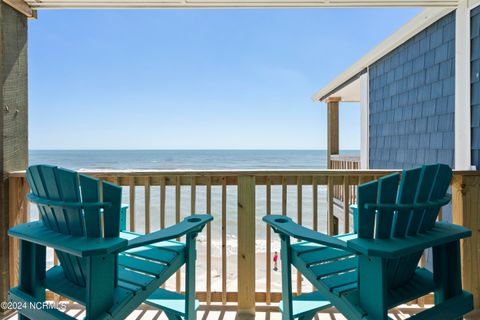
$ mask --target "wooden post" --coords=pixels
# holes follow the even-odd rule
[[[238,179],[238,253],[238,307],[239,313],[251,314],[253,318],[255,314],[255,223],[255,176],[240,176]]]
[[[7,233],[10,220],[14,221],[16,217],[9,218],[9,193],[8,172],[26,168],[28,161],[28,121],[27,58],[27,17],[0,1],[0,109],[3,114],[0,123],[0,158],[2,183],[0,183],[0,284],[0,301],[6,301],[10,284],[9,241]],[[0,313],[6,311],[0,309]]]
[[[326,99],[327,107],[327,168],[332,170],[331,156],[334,155],[339,154],[339,103],[341,99],[338,97],[331,97]]]
[[[331,160],[331,156],[339,154],[339,103],[341,99],[340,97],[330,97],[325,100],[327,104],[327,169],[333,169],[333,164]],[[328,204],[329,210],[332,210],[332,214],[329,214],[331,220],[328,224],[329,228],[328,227],[329,234],[338,234],[338,218],[333,215],[333,198],[334,187],[329,188]]]
[[[478,211],[480,207],[480,175],[476,171],[471,174],[462,175],[460,174],[455,175],[452,182],[452,223],[464,226],[472,230],[472,236],[460,242],[461,254],[462,283],[464,289],[471,292],[474,296],[474,308],[480,308],[480,274],[477,269],[480,265],[480,221]]]
[[[25,178],[21,177],[9,177],[9,227],[12,227],[18,224],[26,223],[28,218],[28,202],[26,198],[29,189]],[[14,287],[18,285],[19,267],[19,259],[20,245],[19,240],[11,237],[9,237],[9,283],[10,287]]]

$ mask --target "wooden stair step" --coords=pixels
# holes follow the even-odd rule
[[[328,308],[333,305],[321,295],[317,290],[313,292],[304,294],[297,296],[292,297],[292,313],[294,318],[297,318],[312,312],[315,311],[319,311]],[[281,300],[279,304],[279,309],[283,311],[283,305]]]
[[[167,290],[162,288],[158,288],[146,299],[144,303],[161,309],[170,313],[177,314],[175,315],[185,316],[186,312],[186,304],[185,295]],[[195,310],[197,310],[200,304],[198,300],[195,300]]]

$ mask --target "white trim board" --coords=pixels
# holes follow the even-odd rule
[[[369,75],[368,71],[360,77],[360,115],[361,121],[360,144],[360,169],[369,169],[369,105]]]
[[[470,36],[471,32],[470,27],[470,10],[468,0],[462,0],[456,11],[456,25],[455,78],[455,113],[454,128],[455,142],[454,165],[456,170],[467,170],[471,169],[471,103],[470,90],[471,86],[470,67]]]
[[[416,16],[376,47],[369,52],[349,68],[324,87],[317,92],[312,98],[314,101],[318,101],[330,93],[334,91],[343,84],[357,75],[363,70],[371,65],[389,53],[438,20],[455,10],[455,8],[429,8],[431,9],[426,9]],[[334,92],[331,96],[335,96]]]
[[[468,3],[469,9],[471,10],[475,8],[480,5],[480,0],[469,0]]]

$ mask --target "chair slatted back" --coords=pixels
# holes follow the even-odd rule
[[[434,202],[445,198],[452,176],[452,171],[449,166],[442,164],[433,164],[403,171],[401,175],[397,173],[358,186],[358,230],[358,237],[368,239],[384,239],[394,241],[399,238],[414,237],[426,232],[433,228],[442,205]],[[387,266],[388,281],[391,288],[400,286],[408,281],[414,273],[423,252],[420,251],[411,255],[388,261]]]
[[[32,194],[44,200],[60,202],[64,201],[65,205],[46,205],[38,203],[39,216],[45,226],[54,231],[64,234],[80,237],[100,238],[105,237],[119,237],[119,229],[121,198],[121,187],[107,182],[102,182],[103,202],[111,204],[102,210],[99,206],[88,206],[87,204],[100,203],[100,180],[84,175],[80,175],[74,171],[47,165],[35,165],[28,168],[26,176]],[[65,277],[79,286],[85,286],[86,264],[85,259],[56,250],[56,254],[64,271]],[[103,231],[102,228],[102,213],[103,215]]]

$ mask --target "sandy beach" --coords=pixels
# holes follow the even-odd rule
[[[206,291],[207,275],[207,257],[204,249],[201,244],[198,249],[196,268],[196,281],[197,291]],[[266,292],[267,279],[266,260],[266,252],[257,252],[256,257],[256,292]],[[228,292],[236,292],[238,287],[237,276],[237,255],[227,257],[226,262],[226,287]],[[212,292],[222,292],[222,258],[213,256],[211,259],[211,288]],[[272,242],[272,257],[270,257],[272,270],[271,271],[271,292],[281,292],[281,267],[279,262],[277,271],[273,270],[273,255],[274,249],[279,247],[279,242]],[[305,278],[302,282],[302,288],[303,292],[307,292],[311,290],[312,286]],[[167,281],[167,288],[175,289],[175,276]],[[294,281],[293,287],[296,291],[296,271],[292,269],[292,278]],[[182,279],[182,289],[184,284]],[[182,272],[182,277],[185,275]]]

